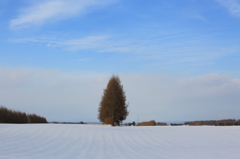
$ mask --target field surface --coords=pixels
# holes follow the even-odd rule
[[[240,159],[240,127],[219,127],[203,126],[198,127],[180,126],[172,127],[168,126],[164,127],[116,127],[91,125],[43,124],[0,124],[0,158],[64,158],[95,159]]]

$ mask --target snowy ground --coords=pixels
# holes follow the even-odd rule
[[[91,159],[240,159],[240,154],[239,150],[240,146],[240,127],[212,127],[208,126],[192,127],[184,126],[172,127],[168,126],[164,127],[118,127],[86,125],[48,124],[25,124],[21,125],[11,124],[0,124],[0,158],[68,158]]]

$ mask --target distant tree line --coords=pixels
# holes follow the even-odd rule
[[[183,126],[185,124],[179,123],[172,123],[169,125],[174,126]]]
[[[174,123],[168,124],[164,122],[155,122],[155,120],[147,121],[138,123],[137,126],[169,126],[167,125],[174,126],[181,126],[185,125],[194,126],[201,126],[205,125],[214,126],[237,126],[239,125],[240,127],[240,118],[239,120],[231,119],[226,119],[222,120],[215,120],[199,121],[193,121],[182,123]],[[132,126],[133,124],[134,127],[135,121],[134,124],[132,123],[125,123],[124,126]]]
[[[55,124],[88,124],[83,122],[84,121],[78,122],[58,122],[52,121],[54,122],[50,122],[48,123]]]
[[[168,124],[164,122],[156,122],[153,120],[146,122],[141,122],[137,124],[136,125],[135,121],[129,123],[125,123],[122,125],[127,126],[168,126]]]
[[[24,112],[12,110],[2,106],[0,108],[0,123],[47,123],[47,122],[46,118],[39,116],[35,114],[27,114]]]
[[[222,120],[217,120],[201,121],[196,121],[186,122],[184,123],[185,125],[194,126],[211,125],[209,126],[227,126],[240,125],[240,120],[230,119],[226,119]]]

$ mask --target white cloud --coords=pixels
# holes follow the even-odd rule
[[[136,116],[139,114],[143,120],[147,120],[156,119],[161,121],[178,120],[205,120],[227,118],[240,118],[240,117],[236,112],[240,110],[239,106],[240,100],[238,97],[240,94],[240,79],[231,79],[228,75],[210,74],[194,78],[176,78],[167,76],[149,75],[134,75],[122,78],[126,88],[127,96],[130,102],[132,113],[132,117]]]
[[[134,74],[130,75],[120,75],[129,104],[130,115],[127,120],[132,121],[137,120],[137,115],[140,115],[140,121],[154,119],[158,121],[181,120],[201,120],[231,118],[240,118],[238,113],[240,110],[240,79],[231,79],[228,75],[210,74],[194,78],[179,78],[167,76],[153,75]],[[1,69],[0,88],[0,104],[11,108],[21,110],[30,113],[36,113],[45,116],[48,120],[71,121],[97,121],[97,109],[104,89],[111,75],[82,73],[69,73],[53,70],[49,70]]]
[[[0,69],[0,74],[4,76],[1,76],[0,88],[4,89],[5,88],[18,88],[23,86],[27,86],[25,84],[31,85],[31,83],[29,81],[33,75],[33,72],[28,70],[23,70],[19,71],[18,69]]]
[[[223,6],[228,10],[230,14],[238,18],[240,18],[240,1],[238,0],[216,0],[219,4]]]
[[[39,3],[35,4],[35,5],[25,9],[23,9],[19,16],[15,19],[10,20],[10,26],[8,26],[12,29],[16,29],[21,28],[28,27],[32,25],[40,25],[45,23],[49,21],[50,20],[57,20],[73,16],[86,14],[86,13],[90,12],[93,7],[96,7],[108,5],[117,0],[100,0],[102,1],[96,0],[86,0],[88,1],[82,0],[49,0]]]
[[[25,111],[28,113],[36,113],[40,115],[45,116],[51,121],[53,120],[66,121],[79,121],[83,120],[88,121],[96,121],[98,104],[101,97],[102,91],[105,86],[107,78],[103,75],[99,76],[86,73],[69,73],[61,72],[54,70],[39,70],[11,69],[0,69],[1,76],[0,83],[0,104],[10,108]]]

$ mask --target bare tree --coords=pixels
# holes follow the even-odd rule
[[[103,95],[101,101],[99,105],[99,110],[98,108],[99,113],[98,115],[98,119],[105,124],[111,124],[112,126],[117,125],[121,124],[119,123],[121,122],[126,119],[126,118],[129,113],[127,109],[128,105],[127,103],[126,105],[126,98],[125,93],[123,89],[123,85],[121,85],[121,82],[118,76],[114,76],[114,74],[110,79],[107,85],[107,88],[104,90]]]

